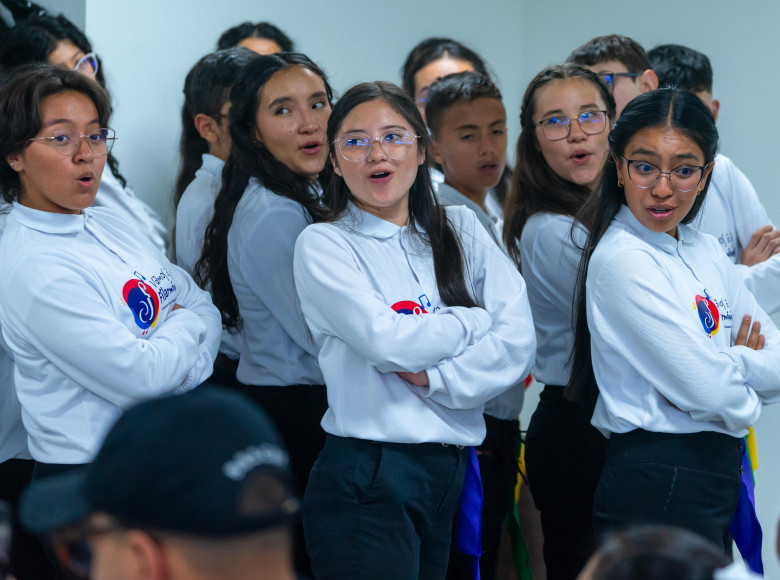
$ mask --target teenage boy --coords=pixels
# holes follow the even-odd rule
[[[695,223],[700,230],[716,237],[731,260],[740,267],[746,286],[754,295],[761,306],[769,313],[780,312],[780,294],[776,290],[780,281],[780,231],[775,229],[747,177],[725,156],[717,154],[706,201]],[[609,35],[594,38],[573,51],[566,60],[583,65],[597,73],[612,91],[616,101],[618,115],[632,98],[659,86],[659,76],[663,75],[660,85],[672,84],[696,93],[712,111],[717,120],[720,102],[712,99],[712,72],[708,58],[694,58],[687,48],[682,54],[679,50],[658,51],[655,64],[637,42],[625,36]],[[662,58],[682,59],[675,63],[661,64]]]
[[[484,227],[503,250],[501,212],[488,202],[489,190],[497,185],[502,176],[506,163],[507,137],[506,114],[500,91],[487,76],[473,72],[463,72],[447,76],[432,85],[427,96],[426,117],[433,141],[431,155],[444,172],[444,183],[439,186],[437,197],[442,205],[464,205],[473,210]],[[488,580],[496,578],[498,556],[503,523],[510,506],[517,473],[516,445],[519,434],[518,416],[522,408],[525,387],[521,383],[485,405],[486,439],[477,449],[483,487],[482,554],[480,561],[481,579]],[[471,578],[469,567],[458,554],[452,554],[447,579]]]
[[[201,387],[186,394],[144,402],[126,412],[110,430],[93,464],[32,482],[22,500],[21,519],[31,531],[50,536],[57,561],[82,578],[136,580],[296,580],[292,564],[292,523],[296,520],[300,504],[294,493],[289,459],[269,418],[246,397],[220,389]]]

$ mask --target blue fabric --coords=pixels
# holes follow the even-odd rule
[[[464,485],[460,500],[456,517],[455,530],[455,547],[456,551],[469,556],[471,560],[471,567],[474,580],[480,580],[479,560],[481,553],[481,534],[482,514],[483,492],[478,460],[475,447],[470,447],[464,480]]]
[[[742,473],[739,496],[736,511],[730,527],[731,533],[743,559],[753,572],[763,575],[764,571],[761,552],[762,546],[762,530],[756,514],[755,507],[754,484],[752,467],[747,449],[747,444],[743,447],[742,466]]]

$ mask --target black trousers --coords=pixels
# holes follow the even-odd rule
[[[482,580],[495,580],[497,575],[498,559],[503,527],[508,512],[512,504],[518,471],[518,458],[520,443],[519,420],[502,420],[484,414],[486,426],[486,437],[482,444],[476,448],[483,489],[483,505],[481,538],[483,554],[480,559],[480,576]],[[446,580],[472,580],[470,558],[458,553],[451,549],[449,566],[447,572]]]
[[[321,580],[442,580],[446,575],[452,527],[462,489],[469,449],[435,443],[415,444],[386,443],[328,435],[326,444],[312,471],[303,506],[304,527],[315,578]]]
[[[563,398],[563,386],[544,386],[537,408],[532,416],[526,435],[525,461],[529,487],[540,515],[544,540],[543,551],[548,580],[574,580],[596,548],[592,517],[593,499],[604,461],[607,441],[590,423],[591,413]]]
[[[12,535],[11,551],[10,555],[11,561],[10,570],[18,580],[52,580],[55,576],[54,568],[48,558],[39,538],[22,530],[17,511],[19,497],[23,490],[31,481],[35,463],[33,460],[11,459],[0,464],[0,499],[9,503],[14,513],[14,529]]]
[[[302,497],[308,483],[311,470],[325,442],[325,433],[319,424],[328,407],[326,389],[324,385],[258,386],[242,385],[239,390],[251,398],[263,408],[273,420],[286,446],[298,485],[299,497]],[[297,525],[294,541],[294,559],[296,570],[303,575],[311,576],[311,562],[306,549],[306,543],[302,524]]]
[[[594,525],[599,539],[624,527],[640,524],[664,524],[688,529],[721,546],[735,511],[739,492],[743,443],[741,439],[714,432],[683,434],[658,433],[640,430],[622,434],[613,434],[608,447],[606,463],[594,498]]]

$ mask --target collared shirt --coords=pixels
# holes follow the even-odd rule
[[[301,204],[267,190],[253,177],[237,206],[228,236],[228,267],[231,281],[243,323],[242,340],[237,377],[244,385],[281,386],[301,384],[322,385],[323,380],[317,359],[318,349],[307,330],[296,291],[293,273],[293,257],[296,239],[311,221],[309,214]]]
[[[209,154],[203,154],[201,167],[197,171],[193,180],[183,193],[176,210],[176,263],[189,274],[193,274],[195,265],[201,256],[205,230],[213,217],[214,203],[222,184],[221,175],[224,164],[222,160]],[[230,331],[224,328],[219,351],[235,361],[239,356],[241,341],[240,332],[235,330]]]
[[[758,420],[762,404],[780,400],[780,333],[745,286],[739,274],[714,238],[682,224],[677,227],[679,241],[665,233],[653,232],[642,225],[624,204],[594,251],[589,267],[586,294],[594,373],[600,393],[591,423],[606,435],[638,428],[659,432],[682,433],[714,431],[740,437]],[[732,346],[744,314],[761,323],[761,331],[766,337],[766,347],[758,352],[745,346]]]
[[[537,348],[534,375],[537,380],[548,385],[565,385],[569,382],[571,368],[569,359],[574,343],[574,333],[572,313],[577,273],[581,252],[571,240],[573,218],[558,214],[537,212],[528,219],[523,229],[520,242],[520,252],[523,276],[526,282],[537,335]],[[579,227],[574,231],[579,244],[583,244],[586,236],[585,230]]]
[[[780,311],[780,293],[777,289],[780,285],[780,254],[775,254],[765,261],[750,267],[740,264],[742,255],[754,232],[766,225],[773,225],[748,178],[739,170],[729,158],[720,154],[716,156],[710,186],[707,193],[707,197],[697,217],[692,224],[704,233],[712,235],[716,238],[731,261],[737,265],[747,287],[765,310],[771,314]]]
[[[447,213],[462,243],[466,282],[480,308],[448,307],[439,298],[430,246],[408,226],[401,227],[352,206],[338,222],[308,226],[296,242],[295,277],[303,311],[315,342],[321,347],[319,359],[328,391],[329,408],[321,424],[327,433],[373,440],[407,443],[434,442],[463,445],[481,444],[485,434],[483,405],[529,374],[536,344],[525,285],[519,273],[479,224],[474,213],[464,207],[447,207]],[[427,370],[430,386],[418,387],[400,378],[395,372]]]
[[[121,217],[103,208],[89,208],[77,215],[42,212],[15,203],[0,244],[0,261],[5,271],[0,283],[0,326],[15,363],[15,382],[31,454],[36,460],[49,463],[84,463],[91,460],[107,430],[123,409],[148,398],[192,389],[210,375],[221,332],[221,320],[207,293],[200,290],[183,270],[170,264],[164,255]],[[175,303],[185,308],[173,310]]]

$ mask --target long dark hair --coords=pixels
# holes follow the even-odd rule
[[[430,141],[427,130],[420,114],[413,102],[404,91],[392,83],[379,81],[359,84],[348,90],[334,107],[328,123],[327,136],[329,143],[334,142],[347,115],[356,107],[366,102],[383,101],[407,121],[418,136],[417,145],[425,154],[425,161],[418,166],[416,177],[409,194],[409,226],[431,247],[438,290],[443,303],[452,306],[478,306],[465,282],[463,252],[458,238],[443,208],[438,202],[433,192],[428,161]],[[326,197],[330,212],[326,219],[333,222],[347,211],[349,201],[354,199],[343,178],[333,171]],[[337,163],[336,153],[332,150],[329,163]]]
[[[0,69],[7,73],[20,66],[35,63],[47,63],[49,55],[56,50],[57,44],[61,41],[69,41],[86,54],[94,51],[92,45],[82,31],[63,15],[53,16],[41,11],[18,23],[9,31],[0,48]],[[118,160],[109,152],[107,163],[114,176],[119,180],[123,187],[127,186],[126,180],[120,171]],[[102,63],[98,54],[98,69],[95,79],[108,93]]]
[[[583,249],[578,271],[575,299],[576,303],[575,339],[571,377],[565,391],[567,398],[590,409],[594,407],[598,394],[592,363],[589,331],[586,313],[586,287],[588,267],[593,252],[622,205],[626,204],[625,191],[618,184],[617,167],[612,156],[622,156],[628,143],[635,134],[647,128],[666,127],[682,133],[694,141],[701,149],[707,165],[713,161],[717,152],[719,141],[718,132],[711,111],[693,94],[675,88],[664,88],[645,93],[632,100],[625,108],[609,134],[610,155],[598,188],[588,199],[577,216],[577,220],[585,226],[589,233]],[[705,200],[711,177],[710,171],[701,193],[697,196],[691,209],[680,223],[689,224],[696,216]]]
[[[579,65],[565,64],[548,67],[536,75],[527,88],[522,100],[520,114],[521,130],[516,149],[516,163],[510,192],[505,203],[503,238],[511,258],[520,266],[520,252],[518,243],[527,220],[537,212],[548,212],[574,217],[591,191],[584,185],[578,185],[562,178],[552,170],[542,155],[536,135],[536,95],[538,90],[550,82],[555,80],[582,79],[591,82],[598,90],[602,100],[605,104],[610,126],[615,116],[615,102],[613,97],[595,73]]]
[[[240,321],[238,305],[229,276],[227,262],[228,234],[236,208],[248,185],[250,178],[255,178],[267,189],[301,204],[316,222],[322,219],[323,210],[313,185],[307,177],[296,173],[275,158],[256,139],[257,124],[256,119],[263,88],[276,73],[296,67],[306,68],[321,78],[325,86],[328,102],[332,101],[333,94],[324,72],[305,55],[297,53],[281,53],[255,57],[239,74],[230,93],[229,131],[231,138],[231,151],[223,169],[221,189],[215,201],[213,219],[205,230],[203,252],[195,267],[195,279],[201,286],[210,288],[213,301],[222,313],[223,324],[229,328],[236,327]]]
[[[95,104],[101,127],[108,127],[111,110],[108,96],[101,86],[80,73],[42,64],[34,64],[17,68],[0,88],[0,159],[4,160],[10,155],[21,152],[29,145],[29,139],[34,138],[41,128],[41,106],[44,98],[67,91],[74,91],[85,95]],[[18,200],[21,190],[21,184],[18,173],[3,161],[0,165],[0,194],[5,201],[10,203]]]
[[[209,143],[202,138],[195,125],[195,117],[200,113],[214,118],[220,126],[224,121],[219,116],[222,107],[229,99],[229,92],[241,69],[258,55],[250,50],[242,47],[236,47],[225,50],[221,50],[202,57],[187,74],[184,87],[184,101],[181,112],[182,130],[179,149],[180,149],[181,164],[174,190],[173,202],[176,209],[184,191],[193,180],[196,172],[202,166],[202,155],[209,152]]]

